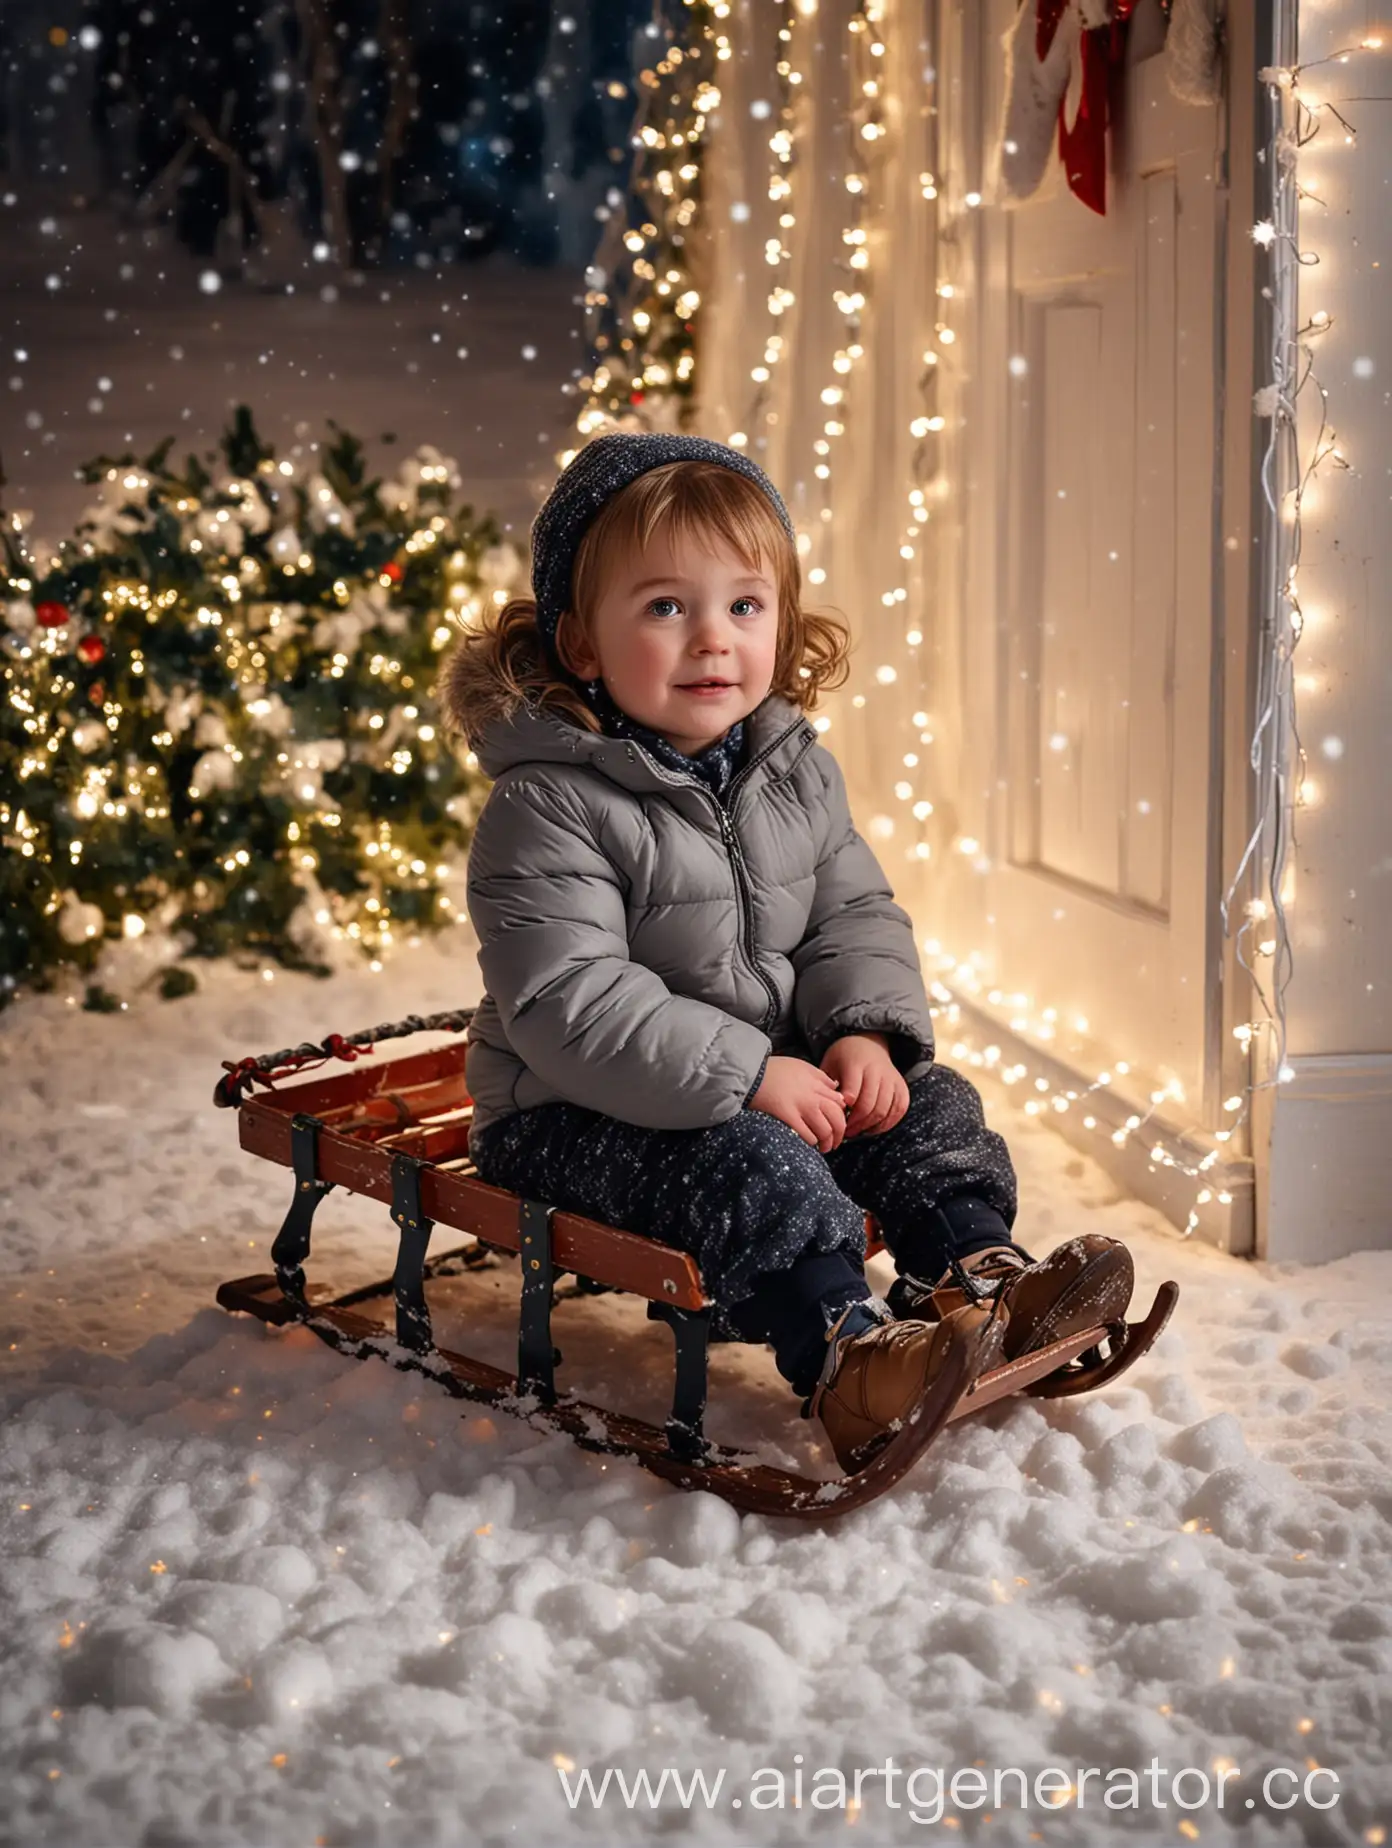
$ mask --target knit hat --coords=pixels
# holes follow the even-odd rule
[[[531,531],[532,561],[531,576],[539,629],[551,669],[594,701],[594,689],[567,669],[557,654],[555,640],[560,614],[571,604],[571,571],[582,537],[605,503],[634,479],[656,467],[685,459],[724,465],[754,482],[770,501],[790,539],[795,539],[795,529],[781,496],[758,464],[736,449],[700,436],[655,432],[610,432],[591,440],[576,455],[560,477],[535,518]]]

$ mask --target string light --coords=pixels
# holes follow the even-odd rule
[[[778,327],[781,318],[795,302],[795,294],[778,273],[791,266],[790,234],[796,225],[793,182],[800,136],[796,101],[807,94],[802,88],[805,74],[793,63],[795,38],[791,21],[785,16],[776,33],[783,54],[775,60],[775,80],[778,98],[777,123],[766,144],[774,157],[767,183],[767,198],[778,210],[777,233],[765,239],[764,260],[774,273],[765,298],[771,326],[765,340],[762,362],[751,369],[750,377],[758,389],[739,428],[729,433],[727,440],[732,447],[745,448],[750,433],[763,425],[776,387],[775,374],[789,348]],[[773,0],[782,13],[786,8],[786,0]]]
[[[812,476],[823,485],[817,525],[824,531],[833,518],[834,444],[844,434],[856,369],[863,365],[866,349],[860,337],[869,290],[870,240],[867,217],[887,149],[875,151],[887,134],[883,116],[884,73],[892,65],[886,40],[884,0],[867,0],[846,18],[850,108],[845,123],[847,147],[844,187],[849,209],[841,230],[842,268],[851,270],[855,286],[833,285],[832,305],[843,320],[847,337],[830,362],[834,376],[820,389],[819,400],[832,412],[813,444]],[[916,557],[916,541],[928,516],[925,491],[918,475],[927,437],[942,431],[945,422],[931,401],[936,378],[937,353],[926,352],[919,386],[926,399],[923,411],[910,419],[907,432],[917,444],[907,518],[895,550],[906,563]],[[896,797],[922,822],[934,808],[907,778],[895,786]],[[789,50],[777,67],[791,85],[803,79],[793,62],[794,34],[786,25],[779,34]],[[730,435],[731,444],[743,445],[763,412],[765,394],[759,394],[743,429]],[[769,142],[781,168],[796,150],[785,129]],[[891,609],[907,602],[908,588],[897,582],[881,591],[881,605]],[[899,670],[884,662],[875,670],[875,686],[895,685]],[[912,667],[924,634],[913,625],[904,632]],[[932,171],[920,174],[920,190],[925,202],[939,197]],[[804,559],[815,551],[816,531],[799,533],[799,553]],[[777,168],[770,173],[769,197],[783,196],[786,180]],[[907,849],[910,858],[930,858],[930,844],[922,837]],[[809,584],[825,583],[826,569],[816,561],[806,571]],[[819,714],[812,724],[823,735],[832,728],[833,718]],[[917,753],[902,753],[906,768],[921,767]],[[938,292],[946,300],[952,298],[953,286],[945,283]],[[893,819],[883,816],[887,834],[894,831]],[[864,706],[864,696],[853,696],[853,707]],[[939,339],[947,324],[938,322]],[[790,213],[779,223],[794,223]]]
[[[667,43],[661,57],[638,72],[638,106],[629,137],[633,153],[628,195],[612,190],[598,214],[608,222],[606,232],[586,273],[585,313],[588,344],[599,363],[578,383],[587,400],[575,426],[582,441],[606,428],[628,427],[641,406],[649,419],[679,410],[692,393],[696,330],[702,298],[691,276],[686,252],[700,208],[701,150],[708,116],[722,102],[715,71],[733,55],[728,35],[720,27],[731,11],[725,0],[686,0],[688,44]],[[645,28],[650,37],[662,35],[656,19]],[[576,452],[569,448],[558,461],[564,468]],[[639,222],[629,222],[636,206]]]
[[[1256,780],[1256,822],[1221,907],[1225,934],[1230,936],[1234,901],[1245,877],[1250,891],[1235,939],[1237,960],[1248,973],[1262,1016],[1237,1031],[1273,1076],[1255,1078],[1247,1094],[1289,1080],[1285,994],[1294,968],[1286,912],[1293,898],[1293,868],[1288,867],[1296,807],[1313,805],[1319,795],[1306,770],[1297,717],[1296,651],[1312,618],[1302,607],[1298,588],[1303,512],[1320,465],[1349,466],[1328,427],[1328,393],[1316,375],[1312,341],[1330,331],[1332,317],[1321,307],[1299,324],[1299,272],[1317,267],[1319,258],[1299,242],[1301,202],[1323,203],[1300,185],[1297,172],[1301,151],[1318,137],[1324,113],[1340,123],[1346,144],[1356,139],[1351,126],[1333,104],[1308,101],[1300,89],[1304,72],[1382,46],[1376,37],[1315,62],[1263,68],[1269,123],[1265,153],[1272,192],[1271,217],[1254,226],[1252,234],[1269,265],[1268,297],[1271,303],[1270,382],[1258,391],[1254,409],[1270,423],[1259,476],[1266,513],[1267,582],[1263,585],[1256,725],[1248,757]],[[1319,421],[1313,442],[1302,452],[1297,401],[1311,387],[1319,399]],[[1260,928],[1253,957],[1249,952],[1254,931]]]

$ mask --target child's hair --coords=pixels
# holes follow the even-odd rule
[[[607,501],[581,539],[572,572],[573,605],[562,612],[556,629],[556,649],[569,667],[573,658],[567,644],[572,627],[587,635],[614,560],[645,552],[656,535],[715,537],[734,550],[748,570],[758,570],[770,560],[778,597],[779,633],[771,689],[806,711],[815,708],[820,690],[841,685],[848,675],[849,631],[839,616],[802,609],[800,567],[795,547],[762,489],[737,471],[715,463],[681,459],[644,472]],[[601,723],[575,690],[555,677],[545,656],[533,598],[524,595],[484,613],[481,625],[464,630],[441,664],[438,692],[446,727],[475,746],[484,727],[496,717],[511,717],[522,702],[554,709],[583,728],[598,732]]]

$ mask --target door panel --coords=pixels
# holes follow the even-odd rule
[[[1107,409],[1097,385],[1104,365],[1112,366],[1118,314],[1114,291],[1103,291],[1091,303],[1054,301],[1034,310],[1040,325],[1043,468],[1033,512],[1041,527],[1043,561],[1034,729],[1039,773],[1033,859],[1045,867],[1111,892],[1119,888],[1120,862],[1116,796],[1122,738],[1116,707],[1117,674],[1125,669],[1124,637],[1118,637],[1114,583],[1099,565],[1099,549],[1123,508],[1107,453]]]
[[[1001,582],[1007,635],[1000,653],[1002,732],[996,753],[1000,852],[985,871],[997,983],[1088,1022],[1086,1056],[1123,1060],[1201,1104],[1217,989],[1210,936],[1217,862],[1208,774],[1213,690],[1217,191],[1215,183],[1216,111],[1179,104],[1170,96],[1160,55],[1136,60],[1123,74],[1125,132],[1114,139],[1107,216],[1090,213],[1054,178],[1036,199],[1003,215],[1009,312],[982,316],[983,370],[1009,380],[998,422],[976,438],[1001,444],[1007,485]],[[976,545],[987,540],[986,515],[971,510]]]
[[[1134,900],[1168,913],[1170,897],[1169,862],[1172,832],[1173,662],[1176,609],[1176,175],[1171,168],[1145,175],[1140,188],[1139,265],[1137,313],[1137,427],[1134,517],[1130,703],[1124,835],[1124,891]]]

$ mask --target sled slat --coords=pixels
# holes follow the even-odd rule
[[[465,1087],[462,1074],[450,1074],[426,1084],[389,1087],[345,1106],[315,1112],[326,1125],[342,1133],[385,1127],[396,1128],[418,1123],[424,1118],[444,1115],[467,1109],[472,1116],[472,1102]]]
[[[468,1121],[436,1124],[417,1124],[398,1131],[365,1137],[371,1146],[394,1152],[403,1151],[439,1165],[469,1155],[469,1126]]]
[[[467,1043],[462,1040],[408,1057],[377,1062],[344,1063],[336,1061],[300,1083],[277,1083],[272,1089],[255,1091],[242,1102],[282,1110],[287,1116],[299,1111],[314,1115],[338,1110],[385,1092],[409,1090],[414,1087],[452,1080],[463,1088]]]
[[[575,1214],[557,1211],[552,1222],[555,1265],[654,1300],[696,1310],[707,1306],[699,1271],[691,1257],[675,1248]],[[422,1210],[426,1216],[506,1251],[519,1250],[518,1195],[473,1178],[428,1165],[420,1175]],[[325,1129],[319,1136],[319,1178],[391,1205],[391,1150]],[[284,1105],[292,1095],[288,1089],[275,1107],[258,1097],[245,1100],[239,1111],[240,1145],[250,1153],[289,1167],[291,1163],[291,1122]]]

